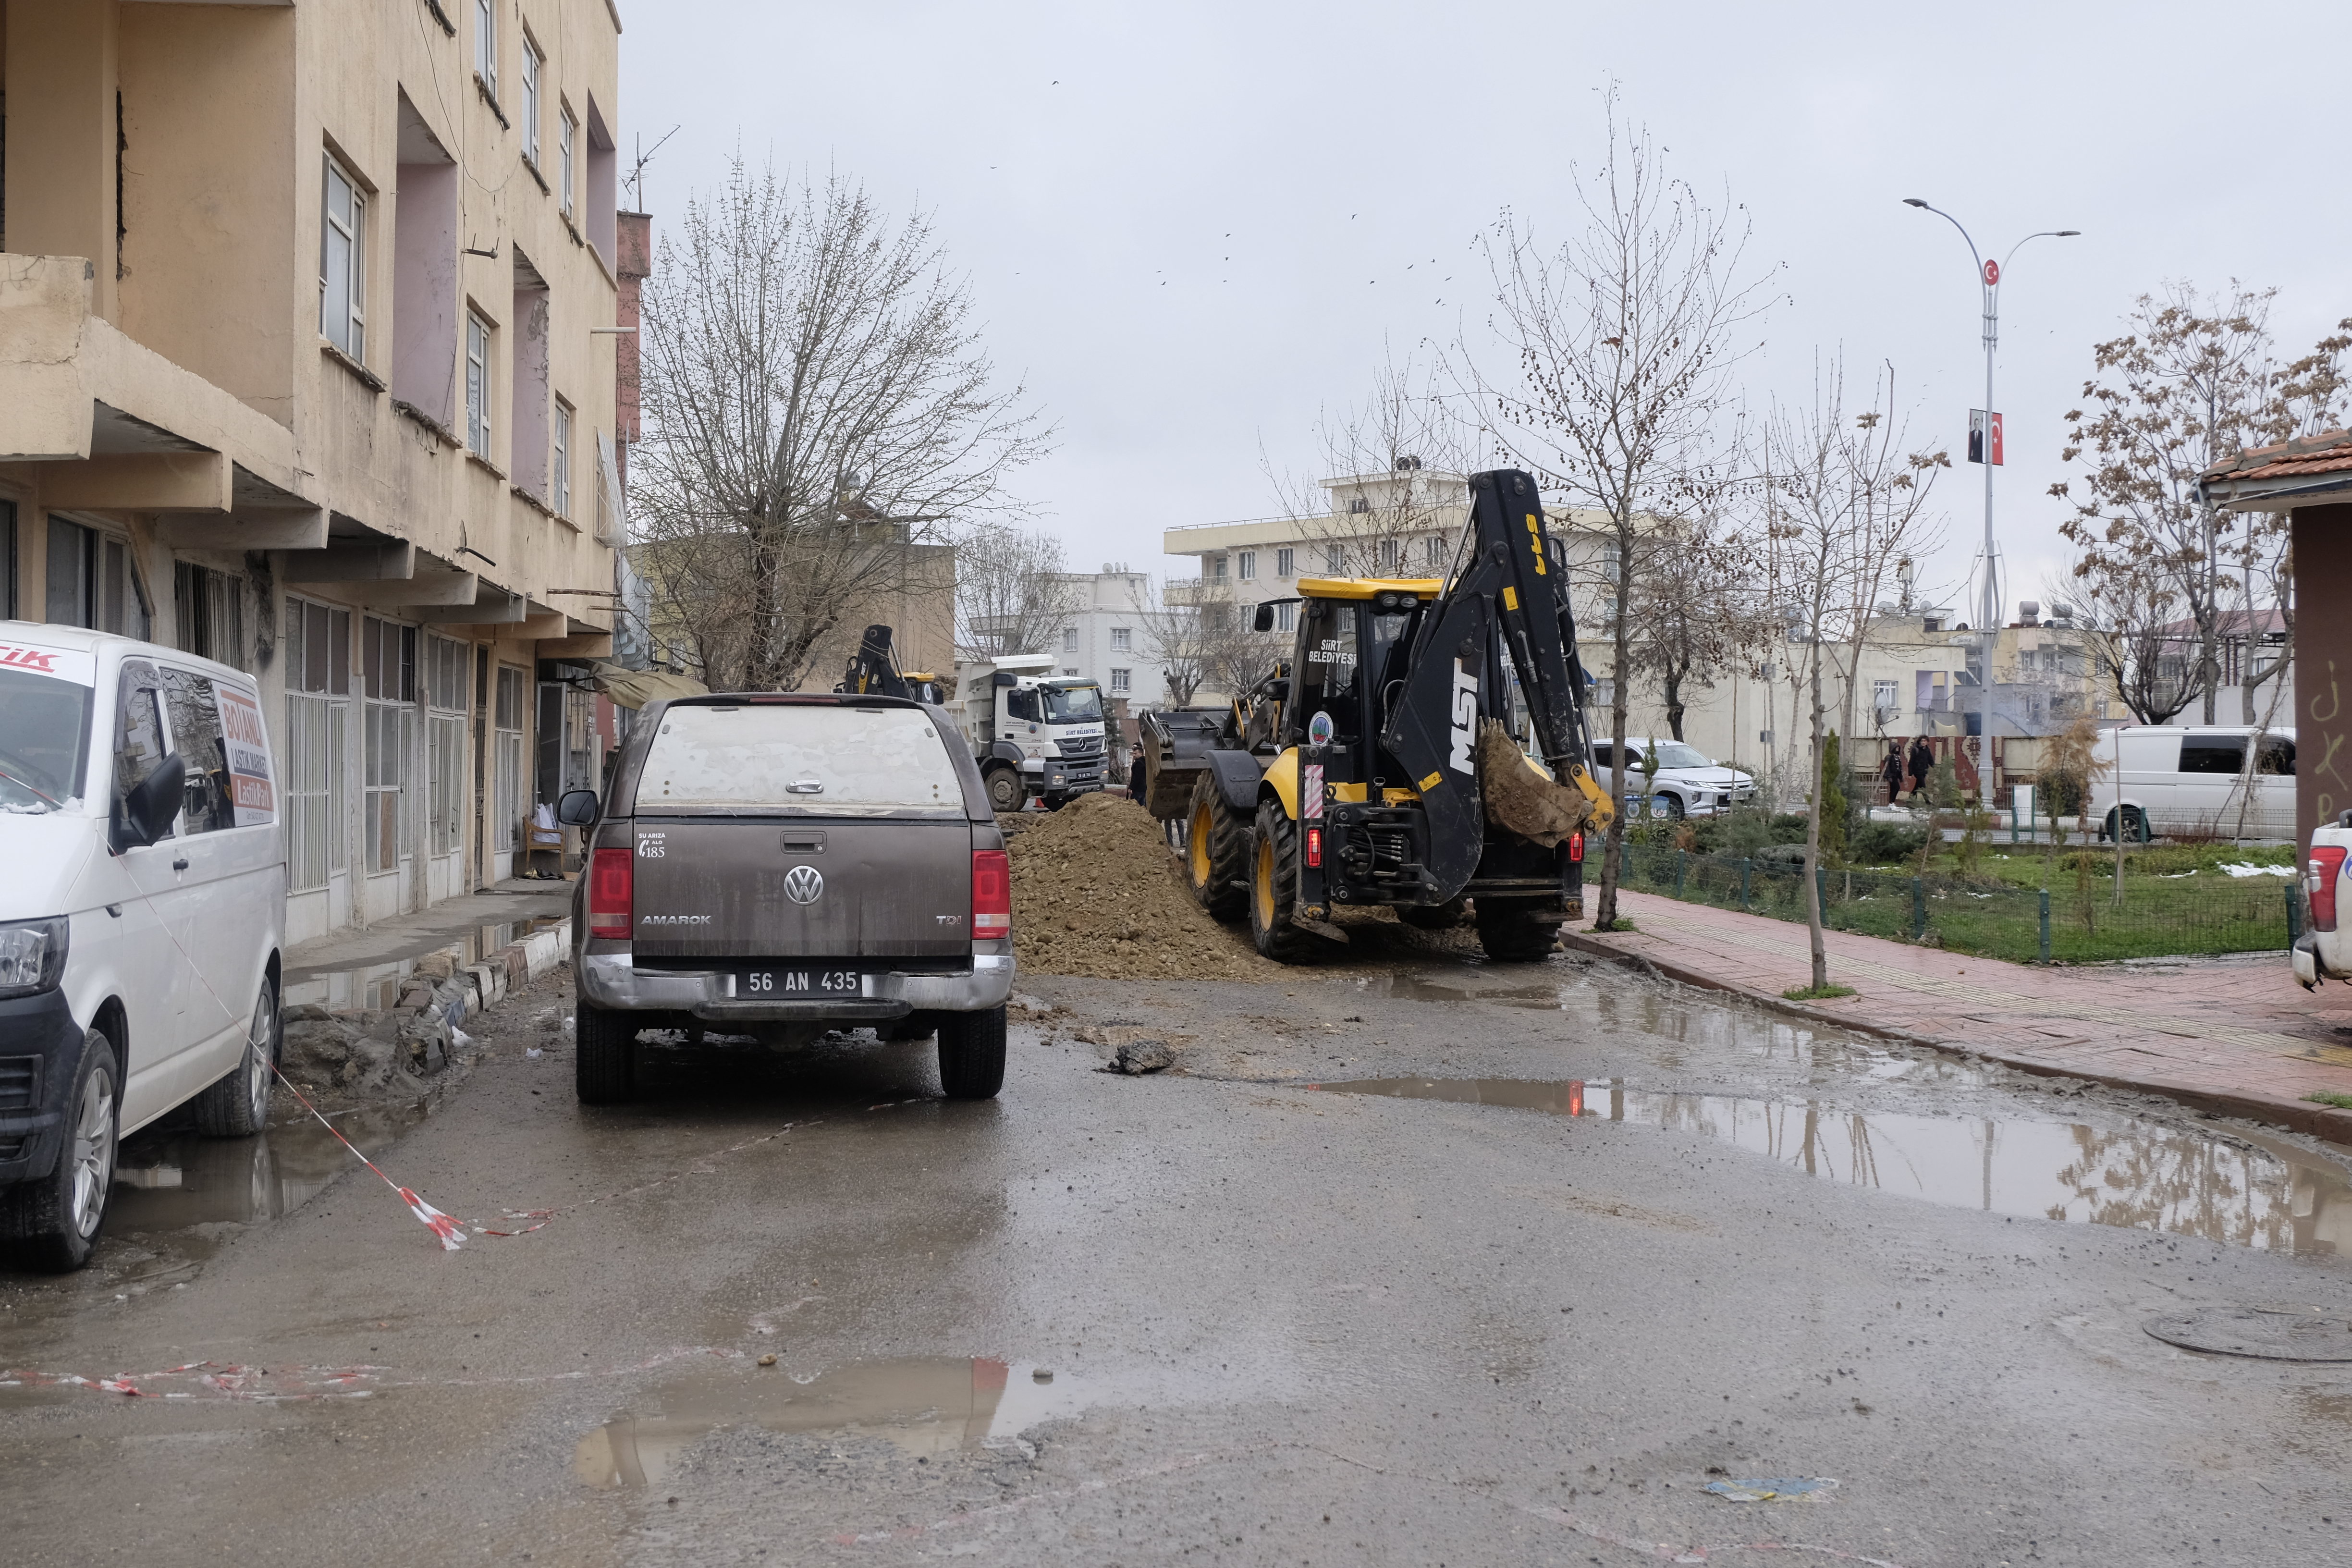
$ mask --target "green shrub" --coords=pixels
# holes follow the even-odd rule
[[[1906,860],[1916,855],[1927,840],[1926,829],[1906,828],[1897,824],[1872,821],[1861,826],[1853,836],[1850,846],[1849,858],[1855,865],[1885,865]]]

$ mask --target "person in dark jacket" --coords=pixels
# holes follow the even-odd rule
[[[1886,792],[1885,800],[1888,805],[1894,805],[1903,790],[1905,774],[1902,745],[1899,742],[1890,741],[1888,752],[1882,766],[1881,774]]]
[[[1914,738],[1908,756],[1908,775],[1911,789],[1915,794],[1924,789],[1935,763],[1933,752],[1925,736]]]

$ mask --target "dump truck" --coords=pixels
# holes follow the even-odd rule
[[[1471,917],[1486,954],[1498,961],[1536,960],[1555,948],[1559,925],[1580,916],[1584,835],[1606,828],[1614,807],[1591,773],[1580,668],[1559,542],[1549,533],[1533,477],[1507,468],[1472,476],[1470,511],[1444,578],[1302,578],[1291,654],[1243,695],[1188,758],[1177,728],[1151,777],[1147,804],[1156,812],[1190,776],[1182,865],[1194,898],[1217,919],[1248,921],[1257,951],[1280,962],[1304,961],[1321,940],[1347,940],[1330,916],[1338,906],[1391,906],[1410,924],[1444,927]],[[1271,631],[1277,599],[1258,605],[1256,629]]]
[[[901,672],[895,664],[892,626],[869,625],[835,692],[897,697],[945,708],[974,753],[993,810],[1013,813],[1033,798],[1050,810],[1103,786],[1106,735],[1098,686],[1090,679],[1051,678],[1051,655],[1006,655],[992,660],[958,664],[951,679],[927,672]]]

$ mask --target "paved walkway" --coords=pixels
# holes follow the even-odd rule
[[[2352,1095],[2352,991],[2302,992],[2281,952],[2079,966],[2027,966],[1835,931],[1826,933],[1831,979],[1856,988],[1855,997],[1791,1005],[1780,994],[1810,983],[1808,937],[1803,925],[1650,895],[1621,891],[1621,910],[1635,921],[1636,931],[1605,935],[1566,929],[1567,944],[1597,954],[1641,958],[1680,982],[1738,992],[1828,1021],[1969,1052],[2026,1070],[2073,1076],[2160,1093],[2205,1108],[2284,1125],[2352,1144],[2352,1113],[2306,1101],[2315,1090]]]
[[[432,905],[423,911],[401,915],[368,927],[346,928],[289,947],[284,956],[285,980],[290,984],[331,972],[399,962],[474,937],[477,949],[488,940],[483,931],[505,931],[496,939],[499,943],[512,938],[510,928],[521,922],[560,921],[569,913],[573,887],[568,882],[512,879],[497,884],[492,891],[457,896]]]

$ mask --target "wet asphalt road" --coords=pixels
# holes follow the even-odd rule
[[[2199,1354],[2149,1337],[2149,1319],[2255,1305],[2333,1326],[2352,1358],[2352,1210],[2342,1165],[2293,1139],[1814,1031],[1566,956],[1533,972],[1428,960],[1400,977],[1304,975],[1282,986],[1026,979],[1005,1094],[992,1105],[940,1102],[928,1045],[724,1052],[671,1062],[643,1106],[587,1112],[572,1100],[569,1055],[521,1058],[522,1029],[420,1119],[360,1118],[387,1172],[455,1215],[555,1208],[544,1229],[445,1254],[379,1180],[295,1131],[264,1147],[147,1139],[100,1268],[60,1283],[0,1273],[0,1450],[10,1563],[904,1563],[949,1554],[1021,1563],[1611,1563],[1780,1541],[1895,1563],[2316,1563],[2352,1560],[2352,1365]],[[1810,1500],[1734,1504],[1702,1491],[1712,1479],[1833,1479]],[[1096,1070],[1118,1041],[1173,1043],[1181,1071],[1133,1079]],[[130,1375],[142,1398],[54,1381]],[[565,995],[544,985],[509,1007],[544,1014]]]

